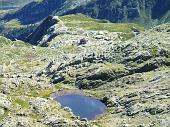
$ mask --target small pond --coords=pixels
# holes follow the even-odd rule
[[[95,119],[95,117],[105,112],[106,111],[106,107],[105,104],[98,100],[94,98],[86,96],[80,95],[62,95],[64,96],[59,96],[54,99],[59,102],[60,102],[61,106],[64,107],[69,107],[76,116],[80,116],[80,118],[87,118],[89,120]]]

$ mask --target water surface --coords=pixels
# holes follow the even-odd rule
[[[87,118],[89,120],[95,119],[96,116],[101,114],[105,112],[106,108],[105,104],[98,100],[94,98],[81,95],[64,95],[62,96],[56,97],[55,100],[59,102],[60,102],[62,107],[67,107],[71,108],[73,113],[77,116],[80,116],[80,118]]]

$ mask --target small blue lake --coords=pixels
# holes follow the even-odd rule
[[[60,102],[61,106],[64,107],[69,107],[76,116],[80,116],[80,118],[87,118],[89,120],[95,119],[95,117],[105,112],[106,111],[106,107],[105,104],[98,100],[94,98],[81,95],[65,95],[57,97],[54,99],[59,102]]]

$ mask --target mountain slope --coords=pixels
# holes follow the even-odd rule
[[[5,9],[18,8],[23,6],[33,1],[39,1],[37,0],[1,0],[0,3],[0,9]]]
[[[81,31],[103,31],[112,32],[116,34],[117,33],[122,40],[127,40],[135,36],[135,34],[139,34],[140,32],[144,30],[144,28],[136,24],[132,23],[113,23],[103,20],[94,19],[90,17],[80,14],[74,15],[73,13],[72,15],[58,16],[50,16],[45,19],[27,38],[26,41],[31,43],[35,45],[47,46],[50,41],[54,39],[55,41],[55,37],[62,36],[66,34],[67,33],[72,33],[71,29],[81,29]]]
[[[28,45],[19,41],[12,41],[0,36],[0,122],[0,126],[5,127],[14,127],[18,126],[33,127],[104,127],[155,127],[169,127],[170,107],[170,42],[170,24],[165,24],[146,31],[127,41],[121,40],[117,32],[102,30],[90,30],[79,28],[68,29],[66,32],[58,27],[51,27],[59,30],[60,35],[52,39],[49,43],[48,47],[43,47]],[[68,108],[61,108],[60,104],[52,98],[53,93],[59,94],[61,91],[73,93],[80,90],[87,96],[91,96],[97,98],[106,104],[107,108],[107,112],[94,120],[88,121],[75,116]],[[62,20],[71,21],[77,16],[64,16]],[[88,18],[82,18],[88,20],[89,27],[94,20]],[[79,24],[82,24],[79,15]],[[46,32],[43,37],[48,36]],[[47,21],[52,18],[50,17]]]
[[[6,15],[3,19],[6,20],[17,19],[23,24],[30,24],[38,22],[42,20],[46,17],[52,14],[53,12],[53,11],[62,9],[64,11],[67,7],[69,10],[69,8],[73,9],[76,4],[76,3],[81,4],[82,4],[83,1],[87,1],[85,0],[81,0],[79,3],[79,0],[75,0],[70,2],[69,0],[44,0],[41,2],[33,2],[28,4],[21,9],[17,11],[14,13]]]
[[[8,19],[9,20],[13,19],[17,19],[23,24],[30,24],[35,23],[40,21],[44,18],[49,15],[57,8],[61,6],[61,2],[56,0],[54,3],[52,0],[45,0],[42,2],[34,2],[30,3],[25,6],[20,10],[17,11],[13,14],[6,15],[4,19]]]
[[[158,20],[157,24],[159,21],[170,9],[170,1],[168,0],[163,0],[165,1],[159,0],[96,0],[94,1],[93,1],[84,6],[81,6],[66,13],[65,14],[73,13],[77,13],[77,12],[89,15],[96,18],[103,19],[107,19],[113,22],[137,22],[144,25],[153,25],[151,24],[155,21],[153,20]]]
[[[34,23],[40,21],[49,15],[53,14],[54,15],[60,15],[69,14],[82,13],[90,16],[96,18],[109,20],[113,22],[136,22],[142,24],[146,26],[149,26],[163,22],[168,22],[170,18],[168,18],[164,20],[159,20],[164,17],[164,19],[166,14],[167,16],[165,17],[170,17],[168,12],[170,9],[170,1],[168,0],[163,0],[165,1],[159,0],[75,0],[71,1],[67,0],[44,0],[41,2],[34,2],[27,5],[20,10],[12,14],[10,14],[6,15],[3,19],[8,20],[14,19],[18,19],[22,24],[27,24]]]

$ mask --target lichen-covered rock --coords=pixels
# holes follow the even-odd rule
[[[9,110],[11,106],[11,102],[8,100],[7,95],[0,93],[0,108],[7,110]]]
[[[4,109],[0,108],[0,115],[4,115],[5,112]]]
[[[83,121],[78,120],[72,121],[70,121],[64,118],[60,118],[59,116],[53,115],[52,116],[48,116],[45,118],[45,122],[44,123],[49,126],[52,127],[91,127],[93,126],[89,123],[88,122],[88,121],[83,122]]]
[[[43,98],[38,97],[33,99],[30,101],[30,108],[31,108],[33,112],[42,114],[46,112],[45,111],[50,109],[50,105],[48,104],[48,100]]]
[[[33,126],[33,122],[32,119],[31,119],[27,117],[23,117],[13,116],[11,117],[10,117],[4,120],[3,125],[2,123],[2,127],[29,127]]]
[[[46,124],[52,127],[59,127],[57,126],[65,127],[69,126],[69,122],[65,119],[62,119],[56,116],[51,116],[48,118],[46,118],[45,124]]]

